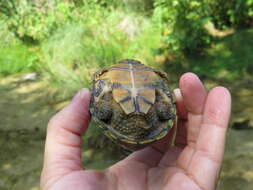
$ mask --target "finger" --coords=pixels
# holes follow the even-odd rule
[[[178,88],[174,90],[174,94],[176,98],[177,114],[177,128],[175,142],[175,146],[182,148],[184,148],[187,144],[187,124],[188,124],[187,115],[188,114],[185,107],[183,99],[181,92],[182,91]]]
[[[179,84],[182,93],[184,106],[188,114],[187,115],[187,121],[183,122],[182,120],[183,125],[179,123],[179,127],[183,132],[181,133],[187,133],[186,137],[187,145],[179,156],[178,161],[179,166],[184,169],[187,169],[192,158],[195,149],[196,141],[197,141],[200,129],[202,120],[203,111],[207,94],[207,93],[202,83],[196,75],[192,73],[185,73],[181,78]],[[180,139],[180,136],[177,136],[176,139]]]
[[[199,134],[200,126],[202,119],[203,107],[204,109],[205,102],[207,95],[207,93],[202,83],[196,75],[192,73],[185,73],[181,78],[179,83],[183,98],[185,108],[188,113],[187,142],[188,145],[194,147]]]
[[[210,91],[209,96],[208,94],[206,105],[204,110],[203,121],[200,132],[197,142],[196,147],[196,151],[189,166],[188,171],[203,189],[215,189],[215,183],[219,176],[219,172],[223,157],[225,141],[226,132],[228,125],[230,115],[231,103],[231,99],[230,94],[228,90],[222,87],[216,87]]]
[[[188,113],[186,109],[182,94],[180,89],[178,88],[177,87],[174,91],[174,93],[176,100],[177,114],[178,118],[185,121],[186,119],[187,121],[187,115]]]
[[[81,145],[82,143],[81,136],[85,131],[87,129],[90,118],[89,111],[89,93],[87,89],[82,89],[73,99],[71,103],[53,117],[50,121],[48,125],[46,142],[45,147],[44,164],[42,176],[42,180],[46,178],[52,180],[54,179],[50,179],[56,176],[60,177],[65,174],[74,170],[78,170],[82,169],[81,156]]]

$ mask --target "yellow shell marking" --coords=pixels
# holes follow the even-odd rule
[[[109,70],[103,78],[107,80],[112,84],[120,84],[120,87],[112,89],[112,93],[115,100],[119,104],[126,114],[129,114],[133,112],[141,112],[146,114],[152,105],[155,101],[155,89],[147,87],[142,87],[146,84],[152,83],[160,79],[152,70],[144,70],[148,68],[143,65],[122,64],[118,64],[117,67],[112,67],[112,70]],[[144,101],[144,99],[148,101]]]

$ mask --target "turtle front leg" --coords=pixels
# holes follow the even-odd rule
[[[111,91],[112,91],[111,87],[103,80],[97,80],[93,85],[93,95],[91,101],[91,107],[90,111],[91,111],[93,116],[97,119],[107,124],[110,123],[112,117],[113,111],[111,105],[112,95]]]
[[[112,116],[112,109],[110,103],[104,100],[100,100],[100,101],[95,103],[92,111],[94,116],[95,117],[99,120],[107,124],[109,124],[111,120]]]
[[[156,105],[156,109],[158,117],[161,121],[170,120],[175,120],[176,118],[176,113],[175,115],[176,110],[175,109],[175,105],[173,101],[172,96],[170,92],[164,93],[162,90],[158,89],[157,90],[157,99],[158,101]]]

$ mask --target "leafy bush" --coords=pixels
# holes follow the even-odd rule
[[[253,0],[224,0],[209,0],[205,1],[197,0],[155,0],[155,7],[154,16],[158,19],[160,19],[160,23],[163,25],[165,38],[164,40],[166,47],[169,52],[178,53],[182,52],[188,54],[203,52],[205,48],[210,46],[210,45],[215,39],[208,33],[204,27],[206,23],[210,22],[214,23],[214,24],[217,29],[225,29],[233,27],[236,28],[242,28],[249,27],[253,26]]]
[[[87,4],[92,5],[97,5],[107,8],[114,8],[121,7],[123,6],[123,2],[118,0],[72,0],[75,2],[77,1],[82,2],[78,4],[85,5],[87,6]]]
[[[37,43],[46,39],[56,30],[60,27],[64,25],[69,22],[75,18],[78,19],[78,14],[75,12],[73,3],[67,3],[59,1],[54,1],[53,7],[50,3],[50,1],[48,1],[41,6],[40,4],[36,4],[31,1],[27,0],[14,1],[12,0],[11,3],[5,4],[0,11],[4,13],[7,25],[10,31],[11,31],[20,39],[25,42]]]
[[[136,12],[148,14],[153,8],[154,0],[121,0],[123,1],[125,6],[128,10],[129,11],[133,12],[134,11]]]
[[[253,26],[253,0],[214,0],[210,2],[211,6],[211,15],[215,24],[217,28],[223,29],[228,27],[241,28],[248,28]]]
[[[159,18],[162,25],[163,25],[165,38],[164,41],[166,43],[168,51],[173,53],[180,52],[190,53],[194,52],[198,52],[209,45],[211,41],[211,38],[206,31],[203,26],[209,19],[209,7],[208,3],[198,0],[191,1],[189,0],[157,0],[155,3],[155,8],[154,15],[158,20]]]

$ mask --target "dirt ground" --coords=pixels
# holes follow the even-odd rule
[[[1,96],[0,101],[0,190],[39,190],[39,178],[41,170],[43,158],[43,152],[45,137],[46,125],[50,117],[58,110],[68,103],[66,101],[59,101],[57,96],[55,96],[55,91],[48,87],[46,83],[40,78],[34,81],[23,81],[21,75],[0,78],[0,92]],[[219,184],[219,190],[248,190],[253,189],[253,129],[252,125],[253,119],[253,90],[252,85],[243,85],[246,87],[238,89],[235,84],[234,88],[230,88],[233,93],[233,118],[232,123],[237,130],[230,128],[228,134],[227,143],[223,167]],[[82,153],[87,159],[83,161],[86,162],[88,168],[103,168],[115,162],[120,157],[114,158],[110,155],[110,151],[95,153],[96,149],[88,148]]]
[[[0,92],[1,96],[0,101],[0,160],[0,189],[4,190],[15,189],[20,189],[35,190],[39,189],[39,179],[43,154],[43,149],[45,137],[45,132],[46,124],[51,115],[57,110],[57,105],[51,105],[48,101],[48,96],[51,92],[45,91],[46,87],[42,81],[37,82],[25,81],[21,80],[22,75],[18,75],[0,79]]]

